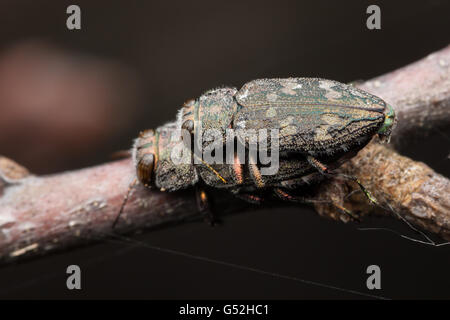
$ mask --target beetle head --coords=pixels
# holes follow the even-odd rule
[[[385,117],[384,122],[378,132],[378,134],[380,138],[383,142],[389,142],[392,131],[396,123],[395,111],[392,106],[388,104],[386,108],[384,113]]]

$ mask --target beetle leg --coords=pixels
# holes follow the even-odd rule
[[[279,182],[278,186],[285,188],[283,189],[294,190],[311,185],[312,184],[316,184],[320,182],[324,179],[324,177],[321,173],[315,172],[302,177],[290,179]]]
[[[234,158],[234,159],[232,167],[232,173],[235,181],[237,185],[242,185],[244,182],[244,168],[240,161],[238,154],[235,151]],[[264,185],[262,181],[262,176],[260,172],[259,173],[259,168],[255,165],[256,166],[252,168],[250,164],[250,171],[253,171],[255,176],[259,177],[259,181],[261,181],[260,185],[261,185],[262,188]],[[232,192],[236,195],[238,194],[238,189],[234,189]],[[253,181],[253,177],[253,173],[252,176]],[[256,195],[255,198],[256,200]]]
[[[296,195],[294,195],[280,188],[275,188],[274,191],[275,195],[277,196],[281,199],[287,201],[298,203],[306,204],[325,203],[329,203],[331,204],[343,212],[347,215],[352,219],[358,222],[360,221],[358,215],[357,215],[344,207],[340,205],[330,201],[318,200],[318,199],[303,197]]]
[[[249,167],[250,175],[253,181],[254,181],[257,188],[264,188],[265,186],[261,173],[257,165],[258,164],[249,164]]]
[[[342,176],[357,183],[360,188],[370,202],[374,204],[378,204],[378,202],[371,194],[363,185],[359,180],[357,177],[340,173],[334,173],[337,175]],[[327,166],[323,164],[318,160],[311,156],[307,156],[307,159],[309,163],[321,173],[324,174],[328,174],[329,172]]]
[[[319,202],[321,202],[320,200],[309,198],[303,197],[296,195],[294,195],[281,188],[276,188],[273,190],[274,194],[282,200],[298,203],[311,204]]]
[[[243,167],[236,152],[235,151],[234,158],[234,159],[232,167],[232,171],[234,175],[234,179],[238,185],[240,185],[244,183]]]
[[[249,156],[249,164],[248,164],[250,175],[252,179],[255,183],[256,187],[261,189],[265,187],[265,183],[262,176],[261,172],[258,166],[256,161],[250,153]]]
[[[313,157],[309,155],[306,157],[308,162],[321,173],[326,174],[324,173],[328,173],[328,167],[320,162],[320,161]]]
[[[346,214],[351,218],[358,222],[360,222],[359,216],[346,208],[338,204],[334,203],[332,203],[334,206]]]
[[[241,193],[238,188],[230,190],[234,196],[240,199],[253,204],[258,204],[258,205],[262,203],[263,199],[261,196],[256,193],[251,193],[245,192]]]
[[[232,172],[234,176],[234,179],[237,184],[238,185],[242,185],[244,182],[244,177],[243,166],[240,161],[238,155],[235,151],[234,157],[234,161],[232,167]],[[255,204],[259,204],[263,201],[262,197],[256,194],[246,192],[241,194],[239,186],[235,188],[230,191],[238,198],[247,202]],[[258,168],[255,169],[259,170]]]
[[[198,209],[200,213],[204,218],[206,222],[213,226],[219,223],[219,222],[211,211],[210,204],[206,191],[201,187],[200,186],[196,186],[195,191],[196,201]]]

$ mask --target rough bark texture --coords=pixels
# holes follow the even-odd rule
[[[25,169],[3,157],[0,161],[0,176],[4,182],[0,184],[0,262],[4,263],[32,256],[40,255],[97,240],[111,232],[111,227],[130,184],[134,179],[134,169],[130,160],[123,160],[77,171],[42,177],[30,176]],[[389,207],[418,226],[450,239],[450,181],[425,165],[402,156],[383,145],[372,142],[353,159],[341,167],[341,171],[357,176],[383,206]],[[360,87],[381,97],[395,107],[398,117],[398,125],[393,134],[393,143],[415,131],[423,133],[435,126],[446,126],[450,121],[450,46],[411,65],[364,83]],[[121,233],[198,217],[193,189],[175,193],[164,193],[145,189],[138,185],[133,190],[122,218],[114,231]],[[358,191],[347,197],[352,190],[358,190],[356,185],[338,176],[327,181],[320,186],[317,197],[329,200],[363,216],[370,213],[394,215],[391,210],[384,210],[372,205]],[[219,214],[248,210],[251,206],[227,194],[215,192],[213,196]],[[318,214],[345,221],[346,216],[332,205],[316,204]],[[228,206],[220,206],[221,202],[227,202]]]
[[[328,199],[343,206],[347,209],[362,216],[372,213],[381,214],[389,214],[396,218],[398,213],[412,223],[436,234],[450,241],[450,180],[435,172],[424,163],[414,161],[397,153],[391,149],[377,143],[372,143],[360,151],[358,155],[343,166],[342,170],[349,174],[357,176],[362,183],[372,194],[381,206],[371,205],[361,191],[346,199],[347,195],[353,191],[359,191],[359,187],[355,183],[343,182],[341,178],[336,177],[328,183],[321,185],[320,193],[321,198]],[[346,216],[338,212],[333,206],[317,204],[316,209],[319,213],[336,219],[340,218],[346,221]]]
[[[341,170],[347,173],[358,177],[364,186],[371,191],[380,204],[389,210],[382,210],[378,207],[369,205],[367,199],[359,194],[344,201],[346,195],[359,188],[353,183],[344,183],[338,176],[322,186],[319,193],[322,199],[328,199],[362,215],[371,213],[401,215],[414,224],[450,240],[450,180],[435,172],[425,164],[400,155],[386,145],[382,145],[372,142],[350,161],[342,166]],[[440,51],[436,52],[417,62],[364,83],[358,87],[381,97],[395,108],[398,122],[392,136],[391,146],[400,144],[403,139],[408,139],[413,135],[422,135],[433,129],[450,125],[450,46]],[[347,218],[337,211],[333,206],[317,204],[315,208],[321,214],[337,219]]]

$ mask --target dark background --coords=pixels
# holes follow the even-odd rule
[[[62,64],[68,63],[70,72],[61,75],[70,78],[67,82],[38,77],[22,88],[19,80],[14,86],[21,96],[30,96],[30,106],[38,99],[30,93],[32,88],[57,95],[52,81],[60,83],[66,93],[57,100],[55,111],[34,109],[33,123],[24,112],[12,120],[3,115],[19,108],[13,103],[2,103],[0,111],[13,129],[0,125],[0,152],[27,166],[33,172],[43,174],[84,167],[109,161],[111,152],[128,148],[139,130],[158,126],[174,118],[177,110],[186,99],[199,96],[205,90],[226,84],[239,87],[249,80],[265,77],[311,76],[329,78],[344,82],[372,78],[415,61],[449,44],[450,25],[448,1],[316,1],[185,1],[179,2],[165,1],[2,1],[0,9],[0,66],[18,66],[10,72],[26,78],[31,68],[22,68],[24,55],[31,66],[38,65],[44,70],[55,63],[54,52]],[[354,225],[345,225],[320,218],[309,208],[291,207],[277,210],[262,210],[226,217],[223,226],[213,228],[201,223],[189,223],[133,237],[149,244],[235,264],[391,298],[449,298],[450,246],[437,248],[409,241],[391,233],[380,231],[358,231]],[[361,298],[358,295],[155,251],[137,243],[108,242],[0,269],[0,298],[271,298]],[[401,148],[402,153],[425,162],[440,173],[449,176],[449,129],[433,132],[429,137],[406,142]],[[69,31],[66,27],[66,9],[69,4],[79,4],[82,12],[82,31]],[[76,264],[82,268],[82,291],[66,290],[66,266]],[[366,288],[366,267],[372,264],[380,265],[382,274],[382,290],[370,291]],[[366,7],[377,3],[381,8],[382,30],[366,29]],[[372,219],[365,226],[385,226],[413,236],[403,224],[381,219]],[[59,120],[76,111],[86,115],[73,128]],[[82,99],[93,90],[105,98],[88,109]],[[40,52],[45,57],[36,62],[34,52]],[[7,76],[4,88],[12,84]],[[49,117],[54,112],[62,114],[56,118]],[[41,89],[42,82],[51,84]]]

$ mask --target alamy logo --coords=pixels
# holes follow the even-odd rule
[[[203,163],[212,164],[227,164],[234,165],[236,155],[240,163],[243,164],[247,161],[251,164],[262,164],[260,171],[262,175],[273,175],[277,173],[279,168],[279,129],[273,129],[269,130],[265,129],[255,130],[251,129],[247,130],[243,129],[227,129],[224,135],[220,130],[212,129],[203,130],[199,124],[194,133],[193,140],[189,131],[183,129],[173,130],[171,138],[172,142],[178,142],[171,152],[171,160],[175,165],[184,164],[199,164]]]
[[[71,275],[67,277],[66,284],[66,285],[69,290],[77,289],[80,290],[81,288],[81,270],[79,266],[77,265],[71,265],[67,267],[66,273]]]
[[[67,7],[66,12],[68,14],[70,14],[67,19],[66,21],[66,25],[69,30],[80,30],[81,28],[81,10],[79,6],[77,5],[71,5]]]
[[[366,25],[369,30],[377,29],[381,29],[381,10],[379,6],[375,5],[371,5],[367,7],[366,13],[371,15],[367,18]]]
[[[367,278],[366,285],[369,290],[380,289],[381,289],[381,270],[379,266],[377,265],[371,265],[367,267],[366,272],[366,273],[371,275]]]

